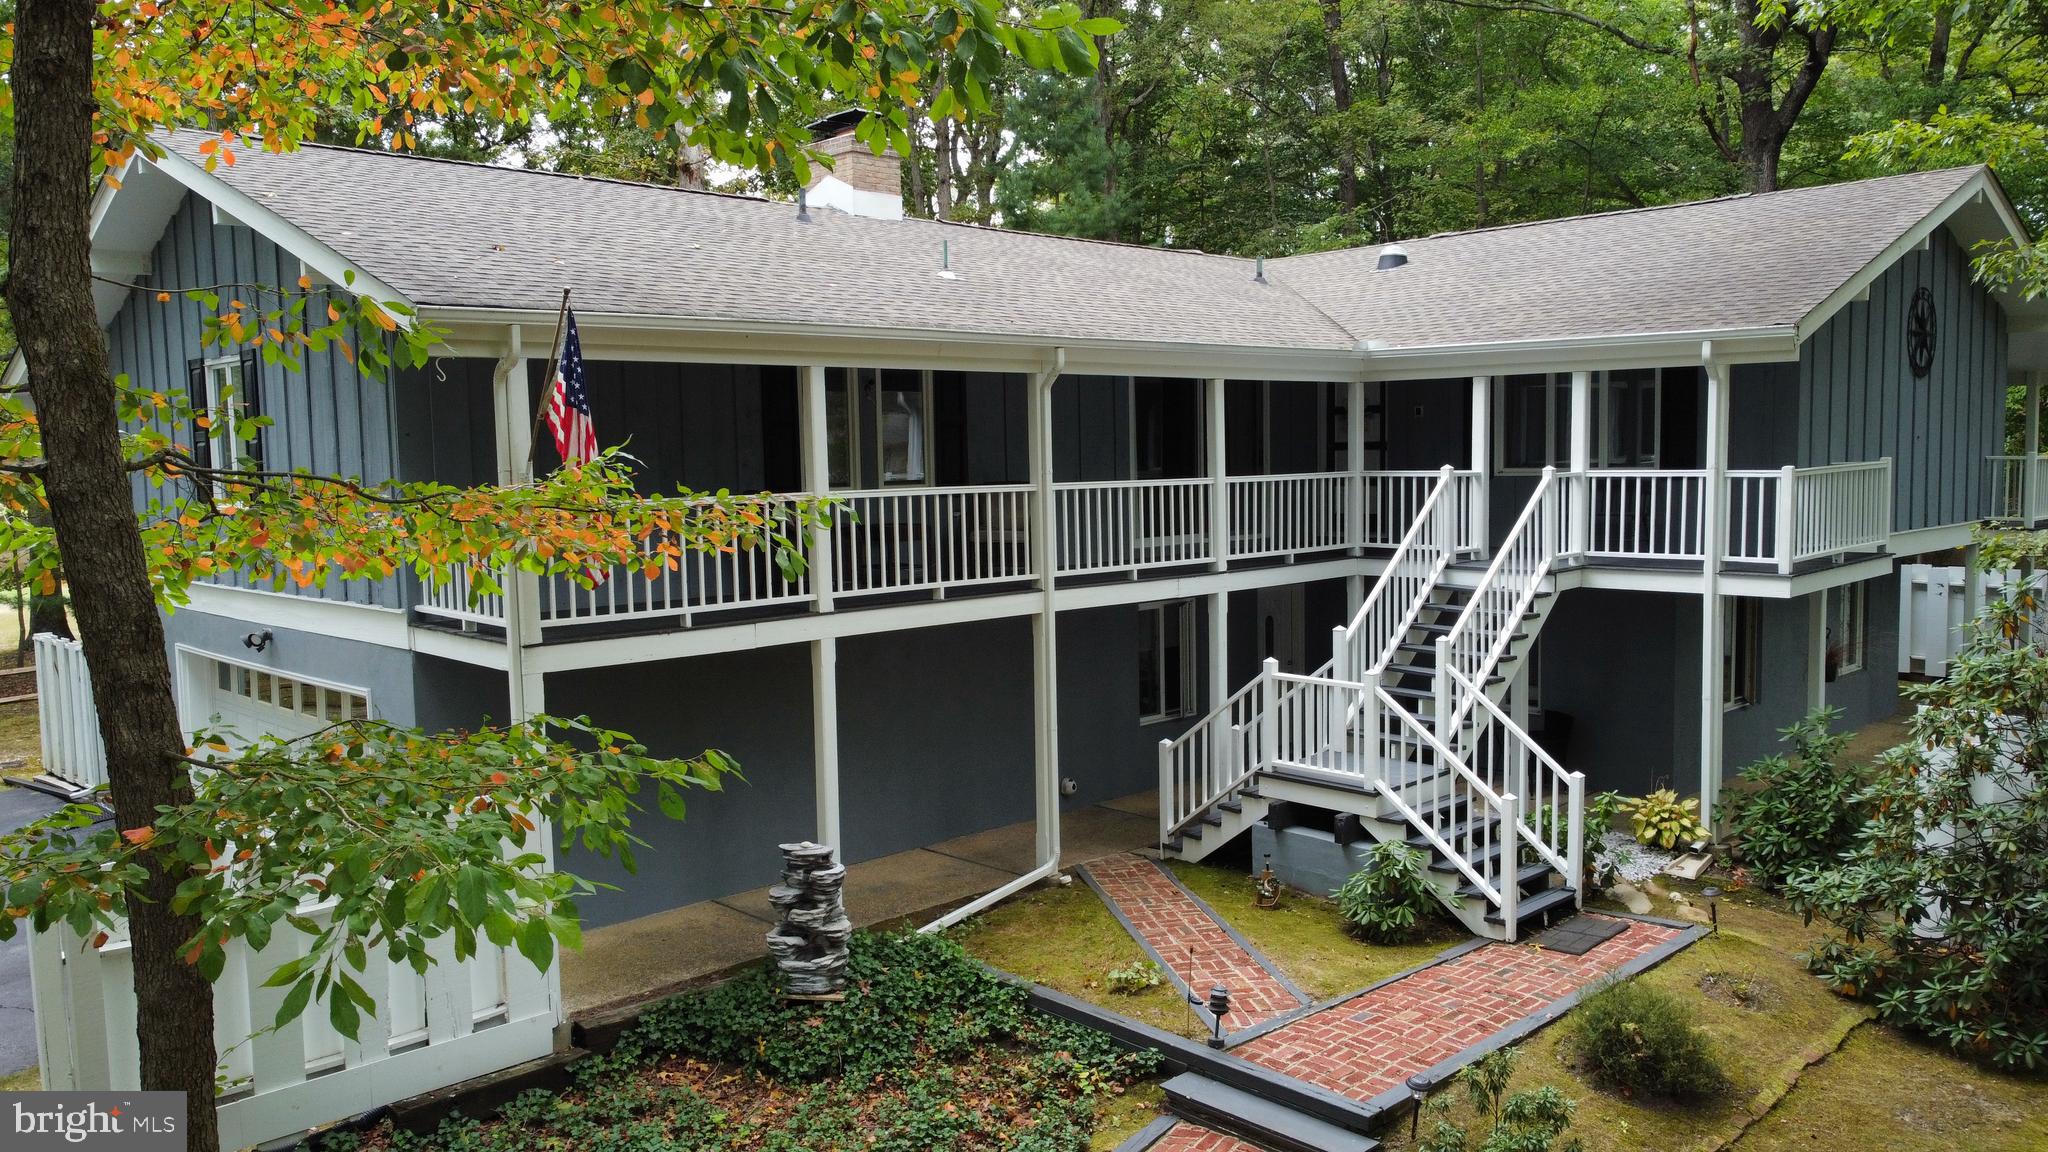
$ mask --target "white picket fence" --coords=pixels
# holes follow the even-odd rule
[[[97,788],[106,782],[105,754],[96,714],[86,660],[80,643],[48,633],[34,636],[42,762],[44,772],[81,789]]]
[[[224,971],[213,987],[223,1147],[237,1148],[264,1143],[550,1054],[560,1011],[558,969],[544,974],[517,952],[481,941],[477,955],[458,963],[446,937],[434,946],[435,963],[422,975],[371,948],[360,982],[377,1002],[377,1011],[361,1019],[357,1040],[347,1041],[328,1024],[323,1004],[283,1027],[270,1030],[286,989],[261,986],[273,970],[300,955],[311,938],[282,924],[264,949],[254,952],[239,940],[229,943]],[[43,1089],[132,1091],[140,1087],[136,1002],[130,944],[121,930],[96,947],[63,925],[28,935],[30,978]],[[105,783],[105,759],[85,663],[78,644],[43,634],[36,641],[46,771],[78,785]],[[318,923],[329,913],[326,904],[309,904],[299,910]]]
[[[1965,578],[1970,574],[1964,567],[1905,564],[1900,566],[1898,669],[1900,674],[1921,674],[1938,678],[1946,675],[1949,664],[1962,649],[1966,636]],[[1983,603],[2002,595],[2006,588],[2021,577],[2017,569],[2003,572],[1977,572]],[[2048,643],[2048,612],[2035,616],[2034,627],[2037,643]],[[2045,574],[2035,573],[2036,583],[2043,581]]]

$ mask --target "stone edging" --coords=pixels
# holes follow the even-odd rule
[[[1158,1117],[1142,1129],[1128,1137],[1117,1146],[1114,1152],[1144,1152],[1155,1144],[1180,1121],[1172,1113]]]

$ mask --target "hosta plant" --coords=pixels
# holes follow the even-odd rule
[[[1705,838],[1709,834],[1698,818],[1699,801],[1695,798],[1680,798],[1672,789],[1661,789],[1643,797],[1630,800],[1626,807],[1633,833],[1640,843],[1668,850],[1680,844]]]
[[[1111,968],[1105,975],[1105,985],[1112,992],[1128,995],[1134,995],[1161,984],[1163,979],[1159,967],[1150,960],[1140,960],[1129,964]]]

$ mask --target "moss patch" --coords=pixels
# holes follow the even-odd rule
[[[1446,948],[1466,938],[1462,931],[1444,922],[1434,922],[1413,942],[1395,945],[1374,945],[1354,938],[1331,900],[1294,891],[1286,893],[1278,909],[1256,908],[1253,878],[1233,869],[1175,861],[1167,865],[1179,879],[1311,996],[1321,999],[1360,989],[1408,968],[1427,962]]]
[[[21,1092],[42,1090],[39,1068],[31,1067],[5,1077],[0,1077],[0,1092]]]
[[[19,767],[0,769],[0,775],[30,777],[41,773],[39,714],[36,701],[0,705],[0,761],[20,759],[25,762]]]
[[[1163,1113],[1165,1109],[1163,1089],[1158,1081],[1145,1081],[1131,1086],[1120,1095],[1109,1097],[1097,1107],[1096,1125],[1091,1135],[1090,1152],[1111,1152]]]
[[[1980,1152],[2019,1152],[2048,1147],[2048,1082],[2004,1076],[1977,1068],[1883,1027],[1860,1028],[1836,1054],[1810,1070],[1791,1093],[1733,1146],[1740,1152],[1781,1152],[1841,1146],[1844,1135],[1855,1133],[1892,1152],[1947,1152],[1965,1148]]]
[[[1108,990],[1104,979],[1111,968],[1143,962],[1150,959],[1091,889],[1078,882],[1064,888],[1045,888],[1017,897],[956,928],[955,935],[972,955],[1000,969],[1169,1032],[1192,1037],[1206,1035],[1169,982],[1129,996]]]

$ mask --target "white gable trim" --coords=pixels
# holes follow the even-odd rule
[[[1803,344],[1845,307],[1868,294],[1871,285],[1909,252],[1925,248],[1936,230],[1947,225],[1955,213],[1979,200],[1992,209],[2011,238],[2022,244],[2031,241],[2027,229],[1988,170],[1978,170],[1920,222],[1893,241],[1873,261],[1829,295],[1796,326],[1797,339]],[[2007,295],[2008,309],[2013,298]]]
[[[126,171],[131,180],[144,165],[170,178],[183,188],[209,202],[217,221],[245,225],[299,261],[307,272],[341,286],[353,273],[352,291],[376,300],[413,305],[402,293],[263,205],[260,201],[241,192],[177,153],[168,151],[158,158],[137,157]],[[93,211],[93,233],[96,239],[101,224],[123,192],[103,183]],[[406,317],[393,317],[404,324]]]

